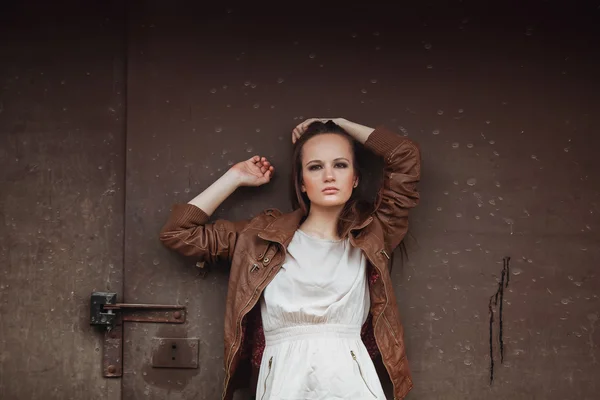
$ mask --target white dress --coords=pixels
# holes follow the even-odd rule
[[[260,368],[256,400],[340,400],[385,399],[379,379],[369,354],[361,339],[361,328],[369,314],[370,300],[366,272],[366,260],[362,250],[353,247],[348,239],[336,241],[317,238],[297,230],[288,247],[285,261],[281,269],[265,290],[261,300],[261,311],[266,344]]]

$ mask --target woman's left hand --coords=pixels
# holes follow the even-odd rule
[[[292,143],[295,143],[304,133],[309,125],[313,122],[318,121],[325,123],[330,120],[338,125],[339,125],[345,120],[342,118],[309,118],[298,125],[293,129],[292,134]]]

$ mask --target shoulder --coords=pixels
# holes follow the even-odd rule
[[[277,218],[283,215],[283,212],[276,208],[270,208],[263,210],[264,211],[260,214],[273,218]]]
[[[253,228],[259,228],[267,226],[269,224],[283,215],[283,212],[276,208],[267,208],[261,212],[257,215],[251,218],[248,225]]]

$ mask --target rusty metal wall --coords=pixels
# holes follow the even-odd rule
[[[556,2],[540,1],[490,8],[470,2],[424,2],[408,7],[370,3],[364,6],[296,4],[294,9],[260,6],[153,2],[130,2],[127,32],[121,19],[123,8],[104,2],[89,3],[85,10],[73,6],[32,8],[17,2],[1,9],[0,202],[0,398],[114,399],[120,397],[120,381],[101,378],[100,335],[89,327],[88,302],[92,290],[122,290],[127,302],[187,304],[189,321],[181,326],[127,323],[123,399],[214,399],[220,396],[222,381],[222,331],[227,274],[216,270],[203,280],[193,264],[164,249],[156,238],[173,202],[187,202],[236,162],[256,153],[268,155],[278,170],[270,186],[237,191],[217,212],[215,217],[246,218],[269,206],[288,211],[289,133],[296,124],[311,116],[341,116],[372,126],[382,123],[420,142],[423,155],[422,203],[413,213],[408,261],[393,268],[415,387],[408,399],[594,399],[598,390],[598,326],[600,286],[596,272],[600,256],[598,195],[599,59],[598,11],[591,4],[563,6]],[[151,366],[152,338],[188,337],[200,339],[200,369],[156,369]],[[504,364],[498,358],[500,308],[495,308],[493,330],[494,382],[490,386],[490,347],[489,298],[496,293],[506,255],[512,257],[502,309]],[[124,108],[124,62],[127,66],[127,114]]]
[[[239,191],[219,209],[217,216],[233,219],[246,218],[269,206],[289,210],[287,199],[291,129],[306,117],[341,116],[372,126],[382,123],[420,142],[423,154],[422,204],[413,214],[408,263],[395,265],[395,281],[415,384],[409,399],[547,399],[591,399],[597,394],[599,289],[596,272],[599,259],[598,152],[598,12],[592,8],[568,9],[546,1],[488,10],[469,2],[421,2],[413,8],[372,3],[359,7],[297,4],[289,9],[253,5],[167,6],[158,1],[130,9],[129,62],[126,295],[136,301],[184,302],[190,309],[189,324],[166,333],[152,326],[132,327],[127,333],[133,344],[124,359],[133,378],[124,382],[125,398],[218,399],[223,376],[221,334],[227,274],[215,273],[201,281],[192,262],[163,250],[155,238],[173,203],[189,201],[235,163],[255,153],[269,155],[277,169],[275,181],[263,188]],[[201,338],[201,367],[195,372],[149,371],[149,339],[165,335]],[[511,256],[508,288],[504,289],[503,316],[504,363],[500,364],[497,307],[493,329],[495,366],[494,381],[490,386],[490,346],[489,299],[497,290],[505,256]]]
[[[101,337],[89,324],[89,298],[93,290],[121,292],[123,248],[124,115],[125,61],[123,7],[109,2],[88,2],[86,7],[64,3],[4,2],[0,8],[0,381],[0,398],[4,400],[65,399],[120,399],[120,380],[107,380],[102,377]]]

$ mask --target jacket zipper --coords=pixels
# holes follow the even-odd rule
[[[222,395],[222,399],[224,400],[226,395],[227,390],[231,377],[230,373],[231,369],[231,365],[233,361],[235,355],[233,351],[234,347],[235,347],[241,326],[241,322],[243,318],[244,311],[250,303],[251,303],[257,292],[259,287],[263,285],[270,275],[270,270],[264,280],[258,285],[253,294],[245,305],[240,313],[242,317],[238,317],[238,320],[236,326],[236,332],[234,340],[230,348],[230,356],[227,367],[227,373],[223,390]],[[271,268],[272,270],[278,267],[276,266]],[[283,247],[282,243],[276,242],[279,243]]]
[[[229,384],[230,376],[231,365],[235,356],[234,350],[237,340],[239,333],[240,328],[241,330],[241,321],[243,318],[244,311],[251,302],[254,297],[255,297],[257,290],[255,291],[243,308],[239,315],[243,317],[239,317],[236,326],[236,333],[235,338],[230,348],[230,356],[227,368],[227,374],[223,391],[222,399],[225,399],[226,391]],[[261,282],[260,286],[265,282],[269,275],[268,273],[266,278]]]
[[[384,293],[386,293],[386,301],[384,307],[379,315],[376,320],[374,326],[374,330],[379,322],[387,307],[389,302],[387,294],[387,288],[385,284],[385,280],[382,279],[381,281],[384,286]],[[393,331],[389,325],[389,323],[386,318],[386,322],[388,325],[388,329],[394,338],[395,342],[398,343],[398,341]],[[377,269],[376,265],[365,250],[363,249],[367,258],[372,265]],[[392,375],[388,366],[384,361],[383,363],[390,377]],[[377,335],[374,335],[377,346],[380,348],[380,345],[377,339]],[[392,381],[393,388],[393,392],[395,395],[396,386]],[[380,271],[377,272],[381,273]]]
[[[268,373],[266,379],[265,377],[264,386],[263,395],[261,396],[261,400],[263,400],[267,390],[267,382],[271,372],[272,363],[273,359],[273,356],[271,356],[271,357],[269,360],[268,369]]]
[[[389,260],[390,260],[390,257],[385,250],[386,249],[382,249],[380,252],[381,253]]]
[[[367,382],[363,374],[362,369],[353,350],[350,351],[352,357],[356,363],[359,369],[359,371],[365,385],[374,398],[378,398],[377,397],[373,391],[372,391]]]

